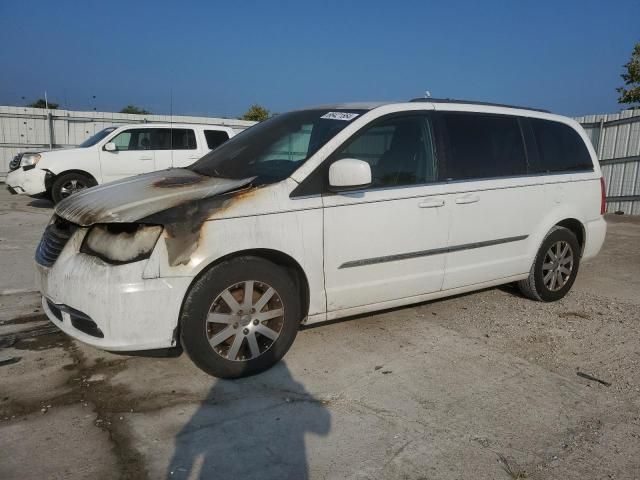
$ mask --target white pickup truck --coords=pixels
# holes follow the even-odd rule
[[[12,161],[6,183],[10,193],[33,195],[47,193],[56,203],[77,191],[96,185],[143,173],[175,167],[186,167],[236,134],[232,127],[185,124],[154,124],[148,123],[105,128],[88,139],[76,148],[24,153]]]

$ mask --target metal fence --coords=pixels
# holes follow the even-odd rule
[[[591,115],[576,118],[586,131],[598,155],[600,162],[607,190],[607,211],[612,213],[620,211],[626,214],[640,215],[640,109],[623,111],[617,114]]]
[[[256,123],[254,122],[232,119],[204,117],[157,115],[139,115],[105,112],[86,112],[62,110],[49,110],[36,108],[22,107],[0,106],[0,181],[4,180],[11,159],[20,151],[70,147],[76,146],[100,130],[109,126],[148,122],[152,123],[165,122],[202,124],[228,126],[238,132]]]

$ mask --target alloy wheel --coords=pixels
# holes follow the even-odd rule
[[[65,198],[79,191],[87,188],[87,185],[81,181],[76,179],[72,179],[62,185],[60,189],[60,194],[61,198]]]
[[[573,271],[574,261],[573,251],[569,243],[565,241],[558,241],[551,245],[546,254],[542,266],[543,281],[547,289],[551,291],[557,291],[563,288],[569,280]]]
[[[230,286],[217,296],[209,310],[206,321],[206,333],[208,341],[215,353],[228,360],[235,361],[245,361],[252,360],[262,355],[273,345],[280,335],[284,322],[284,307],[281,297],[275,289],[266,283],[253,280],[248,280]]]

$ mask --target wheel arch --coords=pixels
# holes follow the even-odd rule
[[[585,228],[583,224],[580,220],[573,218],[567,218],[558,222],[553,226],[560,226],[569,229],[576,237],[578,241],[580,248],[580,257],[584,251],[585,241],[586,237]]]
[[[256,248],[237,251],[220,257],[204,266],[192,280],[183,298],[178,321],[178,324],[174,333],[174,339],[178,340],[180,332],[180,320],[182,317],[185,301],[194,285],[204,274],[212,268],[221,263],[235,258],[251,256],[267,260],[286,269],[296,284],[300,298],[302,310],[302,316],[303,320],[308,314],[310,301],[310,289],[307,277],[299,262],[289,255],[283,252],[274,249],[262,248]]]
[[[95,181],[97,185],[99,183],[95,176],[88,172],[84,170],[78,169],[68,169],[70,170],[65,170],[58,173],[55,173],[49,170],[46,170],[52,175],[47,175],[45,182],[45,186],[48,192],[50,192],[52,186],[56,179],[63,175],[74,173],[80,174],[88,177]]]

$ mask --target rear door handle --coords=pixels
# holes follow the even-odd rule
[[[421,208],[434,208],[441,207],[445,205],[445,201],[442,199],[432,199],[430,200],[426,200],[419,203],[418,206]]]
[[[151,156],[143,156],[138,158],[141,160],[142,160],[146,161],[149,160],[153,160],[153,157]]]
[[[481,198],[477,195],[473,194],[468,194],[461,197],[456,198],[455,203],[458,204],[469,204],[478,202]]]

